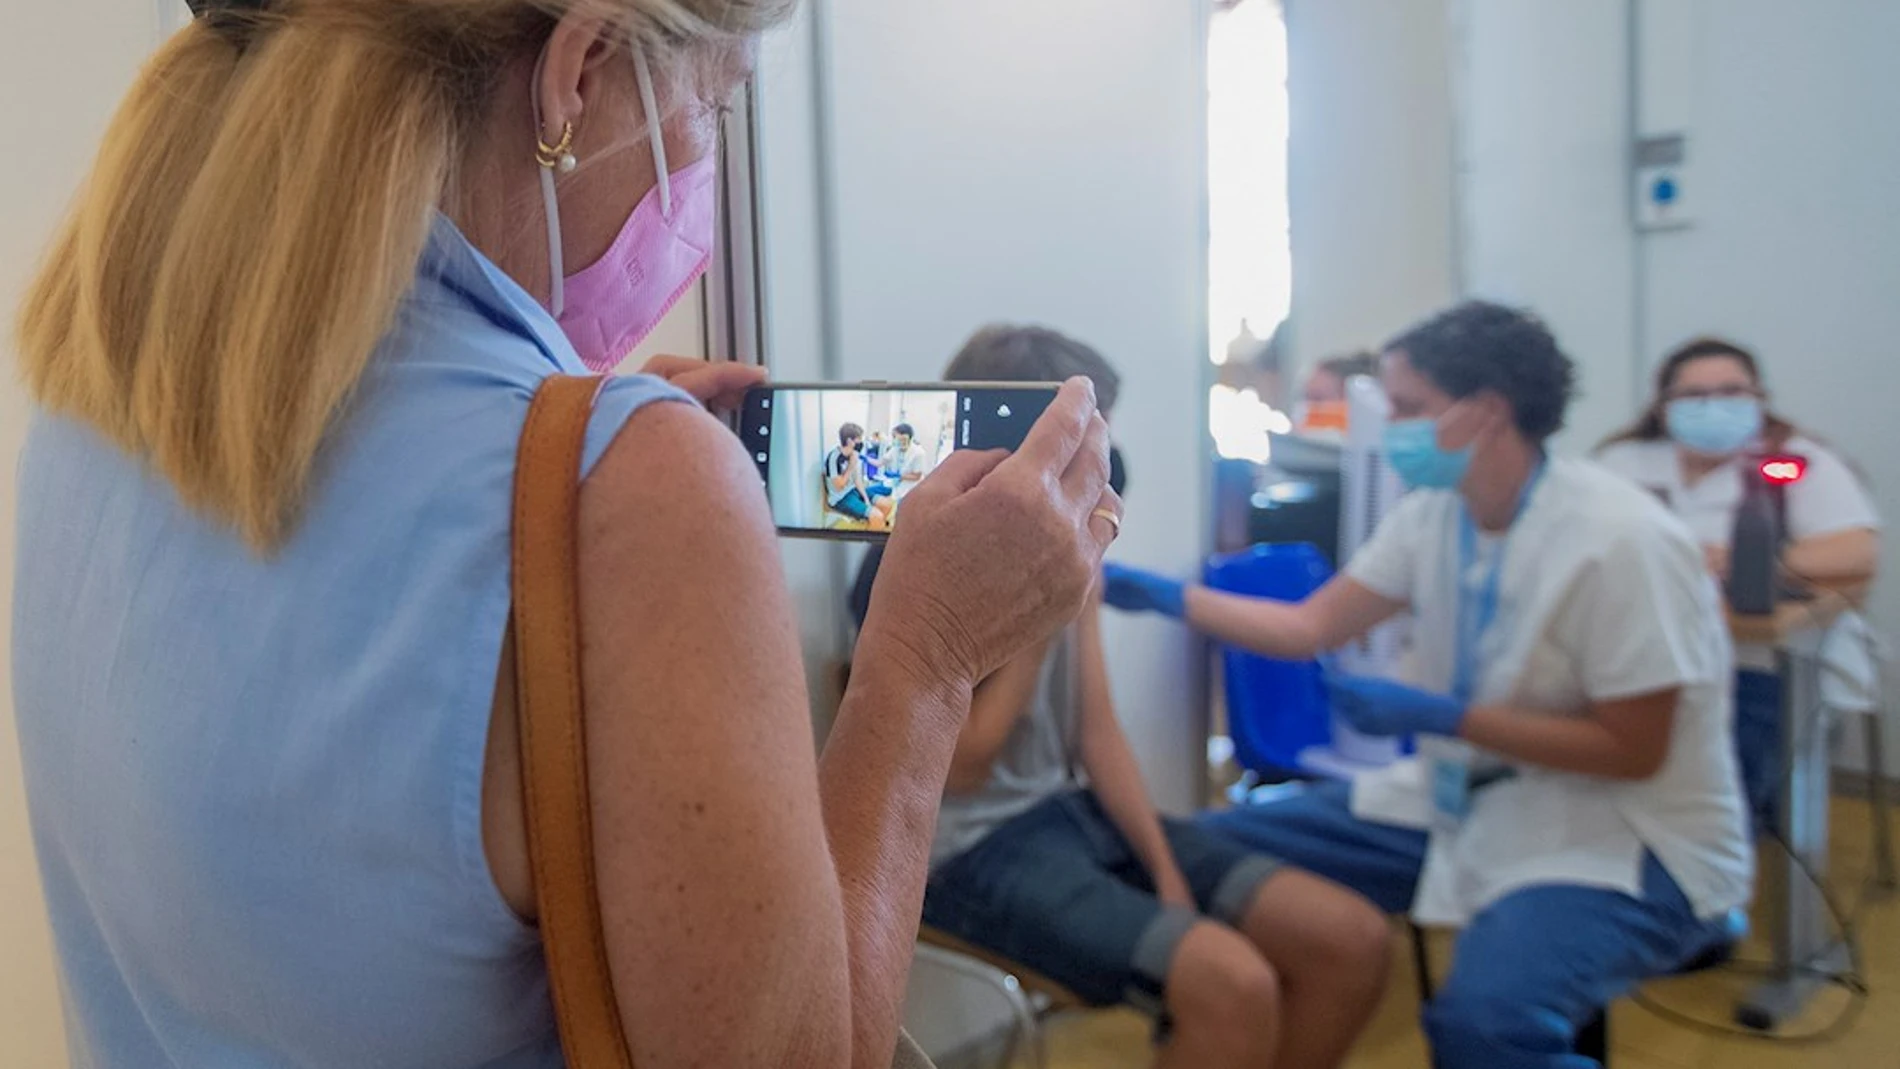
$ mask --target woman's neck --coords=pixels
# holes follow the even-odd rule
[[[1677,452],[1683,485],[1692,486],[1725,464],[1730,458],[1705,454],[1679,446]]]
[[[1466,507],[1478,528],[1487,533],[1504,532],[1515,521],[1527,484],[1543,459],[1541,450],[1515,432],[1502,437],[1490,447],[1482,465],[1475,465],[1460,488]]]

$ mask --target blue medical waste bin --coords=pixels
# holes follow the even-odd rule
[[[1296,773],[1300,769],[1298,755],[1308,747],[1328,745],[1331,740],[1330,715],[1318,664],[1313,661],[1290,662],[1262,657],[1230,647],[1221,648],[1229,732],[1241,767],[1265,775]],[[1203,578],[1209,589],[1296,602],[1316,591],[1332,577],[1332,569],[1320,548],[1308,543],[1259,544],[1241,552],[1209,558]]]

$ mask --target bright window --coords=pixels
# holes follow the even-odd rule
[[[1288,141],[1287,32],[1280,0],[1219,0],[1208,38],[1210,230],[1209,294],[1210,358],[1217,366],[1227,362],[1231,343],[1243,333],[1269,340],[1290,312],[1292,272],[1288,194]],[[1253,388],[1218,385],[1210,398],[1210,428],[1221,456],[1265,461],[1269,454],[1267,433],[1289,430],[1289,420],[1266,403]]]

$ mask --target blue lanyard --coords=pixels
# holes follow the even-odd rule
[[[1465,704],[1473,700],[1480,677],[1480,651],[1483,637],[1496,619],[1500,587],[1511,534],[1526,508],[1546,468],[1545,460],[1540,458],[1521,491],[1509,526],[1480,588],[1474,595],[1466,579],[1476,564],[1477,531],[1468,509],[1460,501],[1459,516],[1459,561],[1455,579],[1458,593],[1458,613],[1452,694]]]

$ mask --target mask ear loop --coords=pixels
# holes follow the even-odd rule
[[[669,170],[661,125],[649,62],[642,47],[636,43],[633,47],[633,59],[637,85],[647,120],[649,139],[656,167],[657,181],[663,218],[670,224],[672,220],[672,205]]]
[[[554,169],[544,164],[539,167],[545,221],[547,230],[550,283],[550,312],[557,320],[563,315],[565,302],[565,277],[563,237]],[[541,108],[541,87],[547,55],[545,48],[537,63],[533,77],[531,95],[537,139],[544,138]]]

